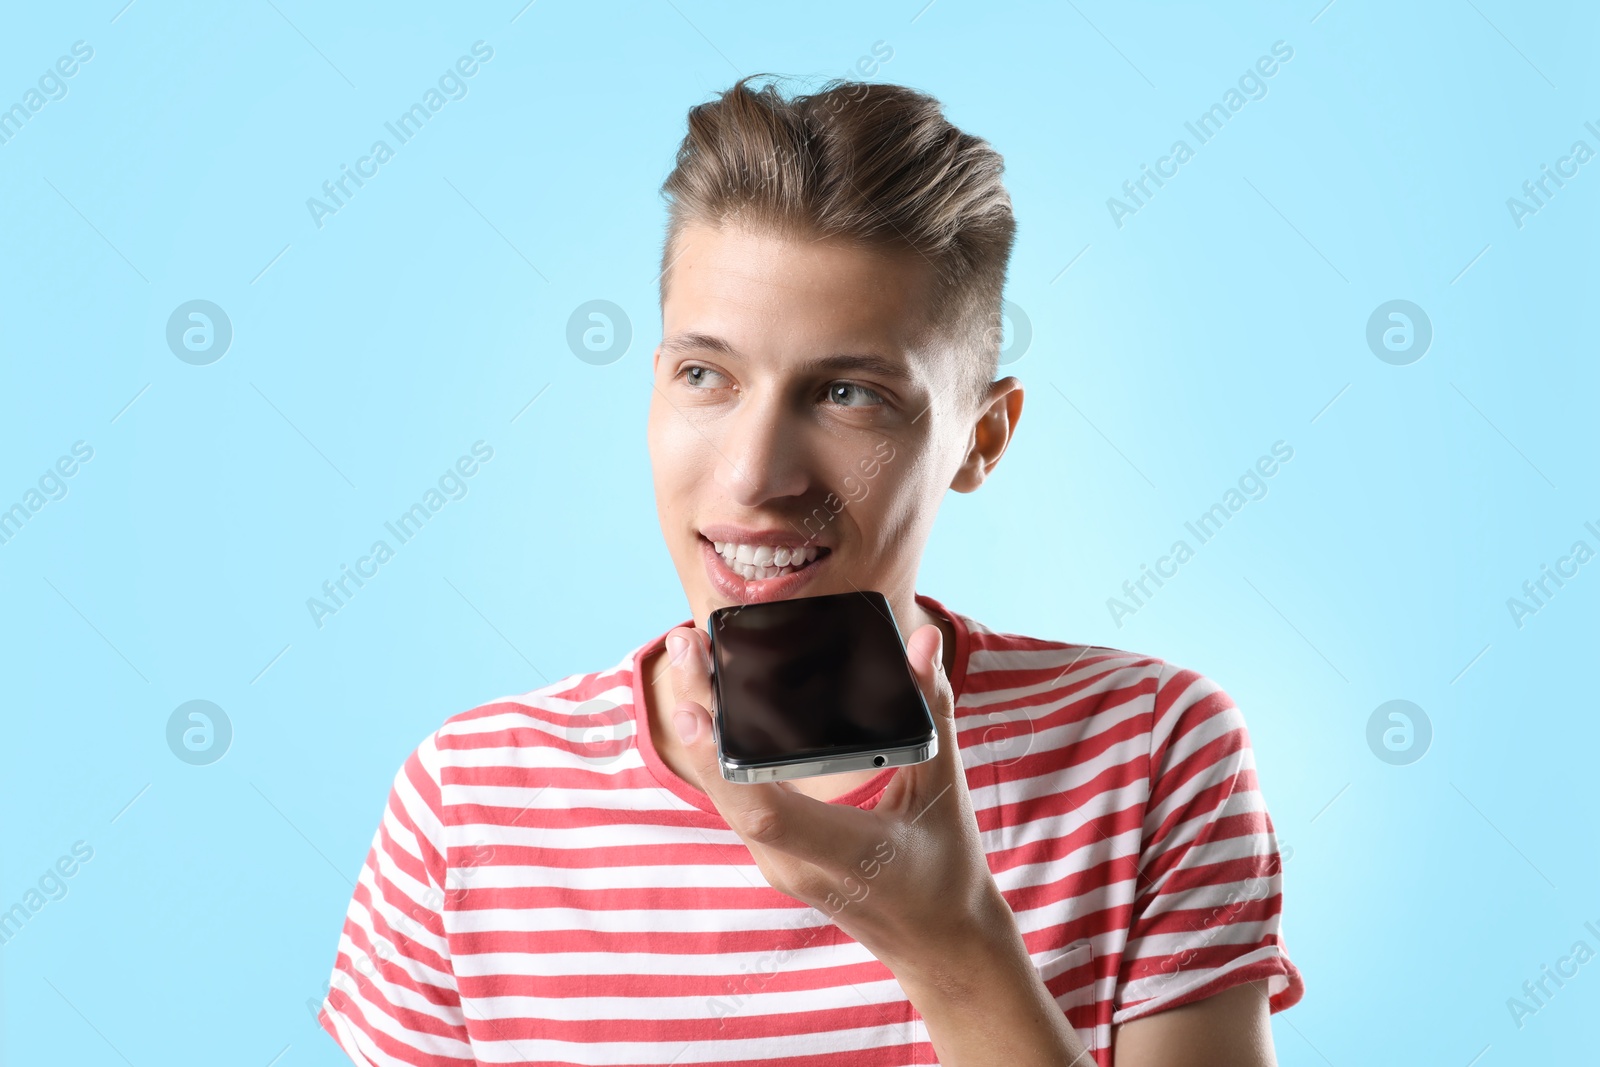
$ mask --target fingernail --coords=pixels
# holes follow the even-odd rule
[[[670,661],[675,664],[680,663],[688,646],[688,640],[681,635],[673,634],[667,638],[667,645]]]
[[[692,743],[698,732],[698,718],[689,712],[677,711],[674,715],[674,724],[681,741],[685,743]]]

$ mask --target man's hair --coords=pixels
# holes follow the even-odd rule
[[[785,99],[770,82],[757,91],[746,87],[750,74],[710,101],[689,108],[687,131],[661,192],[668,202],[669,220],[661,259],[660,296],[664,305],[678,238],[686,224],[697,223],[718,227],[730,222],[804,241],[839,236],[877,250],[918,255],[928,262],[933,280],[928,300],[928,327],[963,358],[960,385],[973,403],[982,398],[998,367],[1003,290],[1016,228],[1010,198],[1002,182],[1003,158],[984,140],[961,131],[946,120],[936,98],[902,85],[833,79],[815,93]]]

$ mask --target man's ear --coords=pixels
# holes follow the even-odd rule
[[[968,493],[977,489],[999,461],[1014,434],[1023,406],[1024,390],[1018,378],[1009,376],[990,385],[969,436],[966,454],[951,483],[951,488],[959,492]]]

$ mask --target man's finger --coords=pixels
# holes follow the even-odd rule
[[[917,780],[919,785],[932,782],[937,792],[956,775],[962,773],[954,711],[953,691],[944,670],[942,655],[943,632],[932,624],[920,627],[912,633],[906,643],[907,657],[934,722],[938,748],[933,760],[904,769],[911,772],[906,781]]]
[[[692,701],[704,708],[710,708],[711,673],[707,635],[694,627],[678,627],[670,631],[666,640],[669,674],[675,702]]]
[[[734,831],[757,845],[776,849],[828,868],[853,862],[847,854],[841,856],[841,847],[861,832],[864,813],[853,807],[822,802],[801,793],[785,782],[743,783],[729,781],[722,776],[713,722],[704,704],[687,698],[674,703],[672,720],[691,771],[693,782],[707,795]],[[683,659],[688,662],[687,672],[699,669],[692,664],[696,651],[692,641]]]
[[[923,696],[938,728],[941,719],[953,724],[954,714],[953,691],[944,670],[942,653],[943,635],[937,626],[931,624],[920,627],[912,633],[907,643],[907,656]]]

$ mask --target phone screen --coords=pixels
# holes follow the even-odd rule
[[[733,760],[754,763],[913,745],[929,739],[933,722],[911,669],[887,600],[877,591],[863,591],[797,598],[716,610],[710,620],[719,726],[723,753]]]

